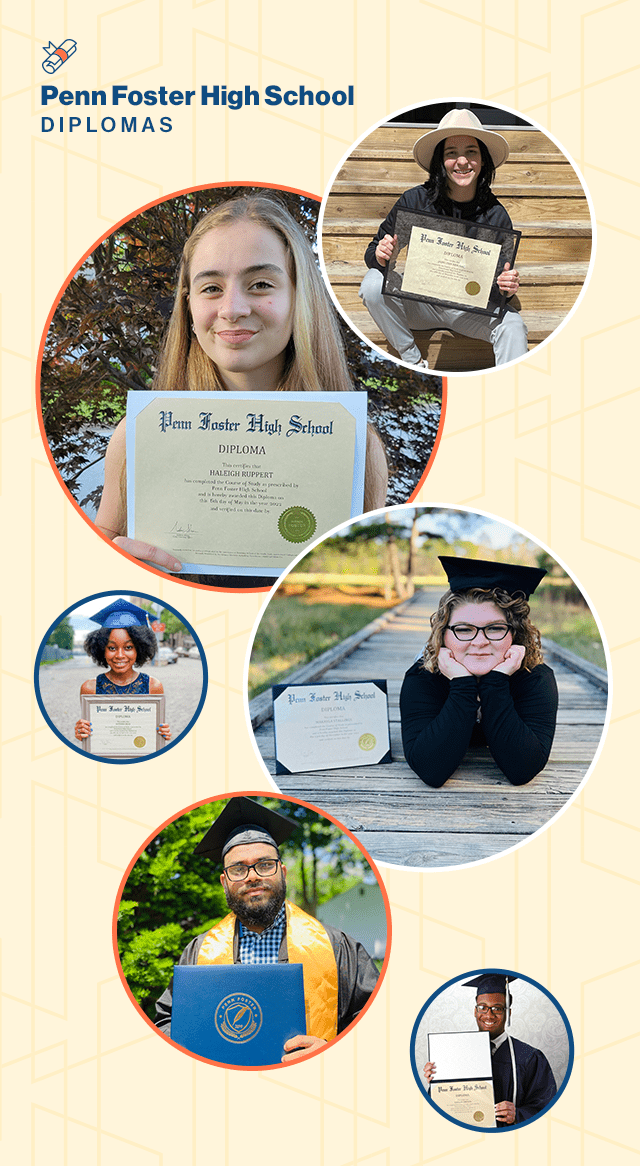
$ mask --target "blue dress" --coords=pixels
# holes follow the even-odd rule
[[[107,679],[106,673],[96,676],[96,694],[99,695],[148,695],[150,678],[147,674],[140,672],[135,679],[135,680],[126,685],[117,685]]]

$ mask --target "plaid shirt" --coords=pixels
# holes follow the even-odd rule
[[[278,956],[286,925],[286,906],[284,902],[271,926],[260,933],[247,930],[240,921],[239,940],[239,963],[244,964],[269,964],[278,962]]]

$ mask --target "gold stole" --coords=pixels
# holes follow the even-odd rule
[[[295,905],[286,901],[286,943],[289,963],[302,963],[303,969],[307,1033],[328,1040],[337,1035],[338,976],[335,956],[329,936],[322,924]],[[233,951],[236,917],[231,913],[206,934],[198,955],[197,964],[230,964],[234,962]]]

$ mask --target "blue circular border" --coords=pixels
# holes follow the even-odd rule
[[[152,595],[127,588],[122,588],[92,594],[77,601],[56,617],[45,633],[36,655],[34,670],[34,686],[36,698],[41,712],[48,725],[63,744],[85,758],[96,763],[114,764],[119,766],[144,763],[166,753],[173,748],[191,731],[201,712],[208,690],[208,668],[203,646],[200,639],[187,619],[172,605]],[[49,716],[41,697],[39,681],[39,670],[43,651],[49,636],[64,618],[82,604],[125,593],[156,603],[162,603],[162,607],[170,611],[187,627],[199,650],[202,669],[202,692],[196,709],[189,722],[182,732],[159,751],[151,755],[135,758],[115,758],[97,757],[86,751],[62,735]]]
[[[420,1010],[413,1027],[410,1042],[410,1050],[411,1066],[414,1077],[420,1091],[436,1113],[458,1127],[471,1130],[475,1133],[498,1134],[508,1131],[517,1131],[536,1121],[550,1110],[557,1102],[564,1090],[570,1078],[574,1062],[574,1040],[568,1017],[552,993],[535,980],[521,973],[501,968],[490,967],[474,969],[449,980],[434,992]],[[415,1048],[419,1025],[430,1004],[447,988],[469,978],[491,973],[512,976],[525,981],[532,985],[546,996],[557,1010],[563,1020],[569,1043],[569,1057],[567,1069],[563,1081],[552,1100],[536,1114],[525,1121],[499,1127],[479,1127],[460,1121],[445,1113],[431,1098],[429,1091],[425,1086],[416,1065]]]

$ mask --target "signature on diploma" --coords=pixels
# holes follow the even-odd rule
[[[180,522],[176,521],[168,533],[181,538],[189,538],[192,534],[197,533],[195,529],[191,523],[181,524]]]

